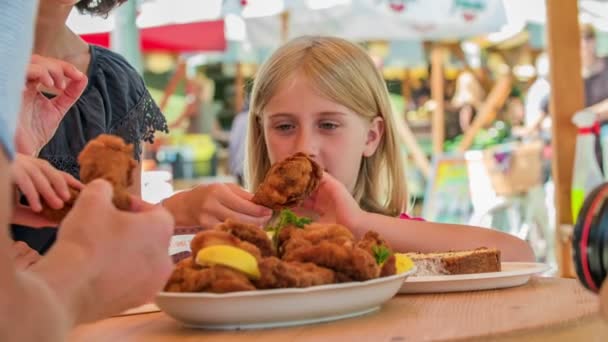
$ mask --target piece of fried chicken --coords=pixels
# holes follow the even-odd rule
[[[226,232],[231,234],[243,241],[248,242],[256,246],[261,253],[262,257],[276,256],[276,254],[271,241],[265,231],[260,227],[250,224],[242,223],[228,218],[226,221],[214,227],[214,229]]]
[[[121,137],[106,134],[102,134],[87,143],[83,151],[79,154],[78,161],[80,165],[80,181],[85,184],[90,182],[95,179],[100,178],[107,180],[113,187],[113,202],[116,207],[122,210],[129,210],[131,207],[131,200],[127,189],[132,183],[132,172],[137,163],[133,159],[133,145],[125,143]],[[65,205],[60,209],[55,209],[48,207],[44,202],[42,214],[49,219],[56,222],[60,222],[67,214],[71,209],[80,191],[74,189],[70,189],[71,199],[63,204]]]
[[[262,205],[275,210],[283,208],[296,206],[302,203],[317,188],[322,177],[323,171],[318,164],[314,161],[306,154],[299,152],[272,166],[267,173],[264,180],[257,189],[252,200],[254,203]]]
[[[311,263],[289,262],[283,261],[275,257],[268,257],[262,259],[259,263],[261,278],[253,281],[257,289],[290,288],[300,288],[328,284],[336,283],[336,274],[331,270]]]
[[[368,231],[361,240],[357,242],[356,246],[366,251],[371,255],[374,256],[376,252],[373,250],[379,248],[384,248],[388,251],[389,255],[382,267],[380,275],[381,277],[393,275],[396,273],[395,257],[391,247],[390,246],[387,241],[382,238],[377,232],[373,231]]]
[[[327,241],[323,241],[318,244],[307,246],[302,246],[292,250],[288,253],[284,255],[283,260],[288,261],[307,262],[311,262],[319,266],[326,267],[338,273],[338,280],[342,282],[351,281],[363,281],[377,278],[380,274],[380,269],[373,256],[362,249],[351,245],[341,245]]]
[[[281,232],[279,239],[282,243],[282,260],[292,262],[311,262],[319,266],[331,269],[336,272],[338,281],[362,281],[377,278],[380,274],[380,269],[372,255],[365,250],[356,246],[353,235],[346,227],[336,224],[312,224],[301,229],[289,227],[287,232]]]
[[[216,265],[209,267],[202,267],[193,262],[193,258],[188,258],[179,262],[169,278],[164,290],[170,292],[206,292],[221,293],[256,290],[254,286],[244,274],[226,267]]]
[[[102,134],[89,142],[79,155],[78,160],[80,167],[80,177],[82,182],[86,184],[95,179],[101,178],[107,180],[114,188],[113,201],[116,207],[123,210],[130,210],[131,203],[128,188],[133,183],[132,172],[136,165],[133,155],[133,145],[125,143],[123,139],[115,135]]]
[[[291,226],[283,228],[279,234],[279,249],[282,255],[284,256],[293,250],[302,246],[308,246],[320,243],[322,241],[328,241],[340,245],[347,245],[352,246],[355,241],[353,234],[344,226],[337,224],[325,224],[313,223],[301,228]]]

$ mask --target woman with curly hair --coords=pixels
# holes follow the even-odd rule
[[[34,58],[41,56],[54,59],[71,64],[88,77],[88,84],[80,98],[64,117],[46,118],[45,129],[33,130],[20,140],[27,143],[17,145],[17,151],[25,158],[40,158],[49,162],[53,167],[79,178],[79,166],[76,158],[88,141],[103,133],[115,134],[134,145],[134,159],[141,161],[143,143],[152,141],[156,131],[168,131],[165,119],[146,88],[143,79],[131,65],[120,55],[102,47],[88,44],[66,25],[67,18],[75,6],[83,14],[106,17],[110,11],[128,0],[40,0],[36,22],[33,50]],[[13,236],[15,240],[23,241],[42,254],[50,247],[55,239],[56,229],[34,229],[22,226],[13,225]],[[141,196],[141,165],[139,162],[133,174],[133,185],[130,191],[133,195]],[[43,89],[44,95],[51,97],[61,94],[64,85],[57,85]]]

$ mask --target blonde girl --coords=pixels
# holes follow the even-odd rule
[[[533,252],[525,242],[513,236],[491,229],[401,219],[400,214],[406,212],[408,200],[403,164],[395,131],[395,118],[391,112],[387,88],[381,75],[366,52],[358,46],[343,39],[328,37],[300,37],[279,48],[260,69],[255,79],[252,93],[249,119],[245,178],[250,191],[255,190],[272,164],[296,152],[309,153],[326,171],[317,192],[299,209],[313,215],[317,221],[340,223],[350,228],[357,237],[372,229],[379,231],[397,250],[423,252],[473,248],[484,246],[500,248],[504,260],[534,260]]]

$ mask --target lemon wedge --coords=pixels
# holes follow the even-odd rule
[[[202,266],[220,265],[232,268],[245,274],[251,279],[260,279],[260,272],[256,258],[251,254],[237,247],[226,245],[214,245],[201,249],[196,256],[196,263]]]
[[[395,253],[395,258],[396,274],[400,274],[408,271],[413,268],[415,264],[414,263],[411,258],[410,259],[407,255],[400,253]]]

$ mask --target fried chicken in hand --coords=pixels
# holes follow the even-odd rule
[[[132,173],[136,165],[133,155],[133,145],[125,143],[123,139],[117,136],[105,134],[101,134],[93,140],[89,141],[79,155],[78,160],[80,167],[80,179],[83,184],[87,184],[95,179],[100,178],[107,180],[113,187],[113,203],[118,209],[125,210],[131,209],[131,198],[128,192],[128,187],[133,184]],[[71,196],[70,201],[66,201],[61,209],[53,209],[46,205],[43,205],[42,213],[46,218],[59,223],[67,214],[71,209],[79,193],[75,188],[69,188]]]
[[[321,167],[306,154],[300,152],[291,156],[280,162],[275,163],[268,171],[265,178],[256,191],[252,200],[254,203],[265,206],[274,210],[300,205],[318,186],[323,174]]]
[[[133,183],[132,172],[136,165],[136,163],[133,158],[133,145],[125,143],[123,139],[113,135],[103,134],[90,141],[79,155],[78,160],[80,167],[80,177],[82,182],[86,184],[97,178],[102,178],[108,181],[114,187],[113,203],[118,209],[129,210],[131,205],[130,196],[127,189]]]

